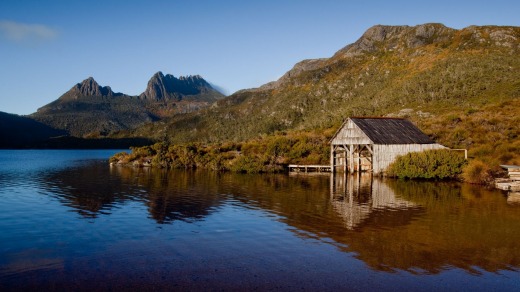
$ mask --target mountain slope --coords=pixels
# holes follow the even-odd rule
[[[150,124],[133,132],[132,135],[147,135],[157,139],[166,136],[170,142],[245,140],[259,135],[288,130],[315,130],[339,126],[344,118],[351,116],[408,115],[416,124],[444,115],[451,111],[466,111],[517,99],[520,95],[520,27],[473,26],[458,30],[448,28],[441,24],[425,24],[417,26],[386,26],[378,25],[371,28],[356,42],[345,47],[328,59],[306,60],[299,63],[276,82],[271,82],[257,89],[243,90],[219,101],[210,108],[189,114],[176,116],[169,120]]]
[[[206,107],[224,96],[215,90],[201,76],[182,77],[178,79],[169,74],[165,76],[160,71],[151,78],[145,91],[138,97],[113,92],[109,86],[101,86],[91,77],[77,84],[55,101],[44,106],[29,117],[55,128],[65,130],[73,136],[82,137],[91,137],[104,136],[116,131],[135,128],[144,124],[159,120],[164,117],[179,113],[186,113]]]
[[[46,125],[26,117],[0,112],[0,148],[15,148],[26,147],[49,139],[50,138],[65,135],[65,131],[54,129]]]

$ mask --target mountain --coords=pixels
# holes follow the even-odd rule
[[[98,84],[91,76],[80,83],[77,84],[73,87],[66,93],[58,99],[65,100],[76,100],[81,97],[88,96],[103,96],[107,97],[120,96],[124,94],[118,93],[114,93],[110,87],[108,86],[103,87]]]
[[[199,75],[176,78],[172,75],[168,74],[164,76],[162,72],[156,72],[149,81],[146,90],[139,97],[144,100],[162,101],[163,100],[173,100],[180,101],[184,99],[213,102],[221,98],[222,94],[215,89]]]
[[[0,112],[0,148],[6,149],[7,148],[24,148],[29,145],[33,145],[49,139],[55,137],[66,135],[65,131],[54,129],[46,125],[26,117]]]
[[[145,136],[160,140],[164,138],[171,143],[240,141],[284,131],[298,131],[331,132],[348,116],[400,116],[409,118],[434,139],[450,147],[474,149],[475,153],[494,153],[495,149],[505,146],[503,153],[515,153],[520,135],[518,125],[520,121],[520,28],[503,26],[471,26],[460,30],[449,28],[441,24],[425,24],[414,26],[391,26],[377,25],[368,29],[357,41],[342,48],[329,58],[301,61],[278,80],[254,89],[242,90],[215,103],[209,108],[143,126],[126,134],[132,136]],[[504,156],[504,161],[514,161]]]
[[[131,96],[121,93],[116,93],[108,86],[101,86],[91,77],[75,85],[56,100],[42,107],[30,117],[51,127],[67,131],[70,135],[78,137],[93,137],[104,136],[117,131],[135,128],[144,124],[159,120],[177,113],[185,113],[201,109],[220,99],[224,96],[214,89],[201,76],[193,76],[176,78],[169,74],[165,76],[162,72],[158,72],[151,78],[145,91],[139,96]]]

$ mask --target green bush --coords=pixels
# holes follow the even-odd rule
[[[241,156],[235,160],[230,167],[230,170],[234,172],[247,173],[257,173],[265,171],[263,169],[264,163],[258,159],[256,159],[251,156]]]
[[[387,176],[396,177],[403,179],[456,179],[462,172],[463,167],[467,162],[460,152],[456,152],[442,149],[440,150],[430,150],[422,152],[413,152],[399,157],[391,164],[387,170]]]

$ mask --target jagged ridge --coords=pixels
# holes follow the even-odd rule
[[[165,76],[162,72],[158,72],[149,80],[147,89],[139,96],[131,96],[121,93],[116,93],[108,86],[100,86],[94,79],[90,77],[75,85],[56,100],[40,108],[31,117],[41,122],[58,129],[62,129],[77,137],[103,135],[107,135],[116,131],[135,128],[143,124],[159,120],[177,113],[185,113],[201,109],[224,97],[199,75],[176,78],[169,74]]]
[[[170,74],[165,75],[160,71],[155,74],[152,77],[149,81],[146,89],[139,97],[145,100],[153,100],[157,101],[162,100],[175,100],[180,101],[183,97],[201,94],[213,94],[218,95],[218,92],[207,82],[199,75],[191,76],[182,76],[177,78]]]

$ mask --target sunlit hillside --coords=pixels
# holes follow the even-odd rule
[[[360,39],[335,53],[331,58],[302,61],[278,80],[256,89],[243,90],[217,102],[211,108],[150,124],[131,132],[119,133],[119,136],[142,136],[173,143],[240,141],[291,131],[304,131],[327,137],[349,116],[397,116],[409,118],[437,141],[452,148],[468,148],[471,156],[481,158],[494,166],[500,163],[520,163],[520,99],[520,27],[473,26],[460,30],[451,29],[441,24],[425,24],[413,27],[405,26],[373,26]]]

